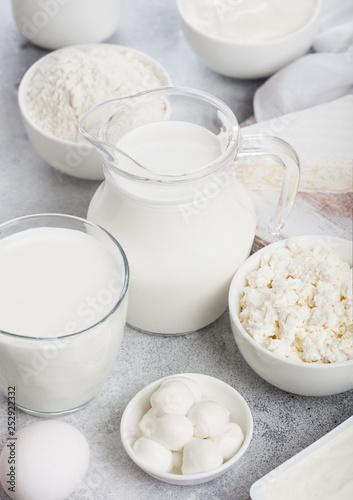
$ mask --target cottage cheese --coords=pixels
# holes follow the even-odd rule
[[[277,354],[293,360],[314,363],[329,363],[346,361],[353,358],[352,293],[352,268],[329,249],[319,246],[310,249],[301,246],[295,238],[289,240],[287,246],[265,253],[262,258],[259,269],[247,275],[248,284],[245,288],[241,304],[240,321],[245,329],[260,345]]]

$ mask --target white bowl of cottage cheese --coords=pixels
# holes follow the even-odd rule
[[[288,239],[272,244],[260,250],[247,259],[234,276],[229,290],[229,310],[231,325],[236,343],[243,357],[254,371],[269,383],[285,391],[305,396],[326,396],[353,389],[353,341],[352,308],[352,241],[324,236],[303,236]]]
[[[146,54],[125,46],[101,43],[69,46],[54,51],[41,58],[30,67],[24,75],[19,86],[18,101],[23,123],[28,136],[37,153],[50,165],[61,172],[75,177],[99,181],[104,179],[102,160],[91,144],[88,143],[80,133],[78,126],[81,116],[94,106],[110,98],[134,94],[147,89],[171,85],[170,77],[164,68],[155,60]]]

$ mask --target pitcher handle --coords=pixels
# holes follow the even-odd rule
[[[256,134],[252,135],[245,135],[242,137],[241,146],[238,152],[237,159],[244,158],[251,158],[266,157],[281,165],[284,171],[280,193],[276,210],[269,223],[268,228],[269,232],[274,235],[279,234],[287,219],[294,202],[298,189],[300,177],[300,161],[296,152],[290,144],[283,140],[277,137],[263,134]]]

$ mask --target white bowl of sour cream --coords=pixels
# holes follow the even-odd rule
[[[324,236],[302,236],[276,242],[263,248],[248,258],[235,274],[229,290],[229,310],[231,326],[236,344],[244,359],[259,376],[276,387],[291,393],[307,396],[328,396],[353,389],[352,296],[352,242],[339,238]]]
[[[191,373],[174,375],[160,379],[148,385],[135,395],[124,410],[120,427],[121,441],[129,457],[146,473],[159,480],[170,484],[183,485],[195,485],[213,480],[227,472],[241,457],[246,452],[251,440],[253,429],[253,422],[251,412],[245,400],[233,387],[218,379],[205,375]],[[217,465],[219,454],[223,455],[223,460]],[[199,472],[203,468],[208,471]],[[169,421],[171,425],[168,430]]]
[[[243,0],[235,2],[206,2],[202,0],[177,0],[177,4],[181,26],[187,41],[194,52],[206,65],[215,71],[226,76],[244,79],[260,78],[269,76],[307,52],[311,45],[318,25],[321,8],[322,0],[301,0],[294,2],[290,0]]]

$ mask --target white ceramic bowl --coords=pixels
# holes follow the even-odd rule
[[[204,483],[212,480],[222,475],[232,467],[240,458],[244,454],[248,447],[252,436],[253,428],[253,422],[251,412],[247,404],[241,395],[229,385],[218,379],[202,374],[177,374],[157,380],[144,388],[134,396],[125,409],[122,417],[120,430],[122,443],[129,457],[142,469],[148,474],[157,479],[170,484],[183,485],[194,485]],[[197,382],[201,388],[202,396],[212,399],[224,404],[230,411],[230,420],[239,424],[243,431],[245,438],[241,447],[236,454],[221,466],[211,471],[199,474],[185,475],[159,472],[154,470],[149,467],[137,457],[133,451],[132,447],[136,440],[140,435],[137,430],[137,425],[145,413],[151,408],[150,401],[150,397],[158,388],[163,380],[168,377],[190,377]]]
[[[18,92],[18,102],[24,126],[30,140],[37,153],[48,163],[53,167],[66,174],[79,178],[94,180],[100,180],[104,179],[102,163],[101,158],[92,145],[87,142],[79,143],[62,139],[46,132],[38,126],[34,122],[26,110],[26,94],[28,85],[37,67],[42,64],[44,60],[51,57],[58,51],[54,51],[41,58],[30,67],[24,75],[21,81]],[[108,44],[98,44],[99,47],[105,46],[114,47],[118,53],[125,52],[131,53],[142,62],[152,68],[160,81],[162,86],[168,86],[172,84],[169,76],[165,69],[155,60],[146,54],[131,48],[124,46]],[[87,45],[76,45],[77,50]],[[58,50],[67,50],[65,48]]]
[[[12,8],[15,21],[18,28],[22,35],[35,45],[49,49],[55,49],[76,44],[103,42],[116,31],[120,21],[123,4],[123,0],[101,0],[97,1],[77,0],[12,0]]]
[[[184,11],[183,4],[186,0],[177,0],[177,4],[180,22],[187,41],[193,51],[211,69],[226,76],[244,79],[250,79],[267,77],[306,53],[310,47],[317,29],[322,4],[322,0],[316,0],[315,10],[311,18],[303,27],[288,35],[276,39],[255,43],[248,43],[229,40],[211,35],[201,30],[189,21]]]
[[[275,354],[261,346],[246,332],[239,320],[240,304],[246,282],[246,276],[252,271],[258,269],[262,255],[266,252],[286,245],[288,240],[283,240],[267,246],[258,251],[248,258],[236,273],[231,283],[229,294],[229,310],[231,325],[235,340],[241,354],[252,369],[267,382],[279,388],[288,392],[306,396],[324,396],[341,393],[353,388],[353,360],[343,362],[327,364],[312,364],[303,362],[293,361]],[[342,260],[352,265],[352,242],[339,238],[320,236],[303,236],[298,238],[304,245],[310,248],[318,244],[327,246],[336,252]]]

